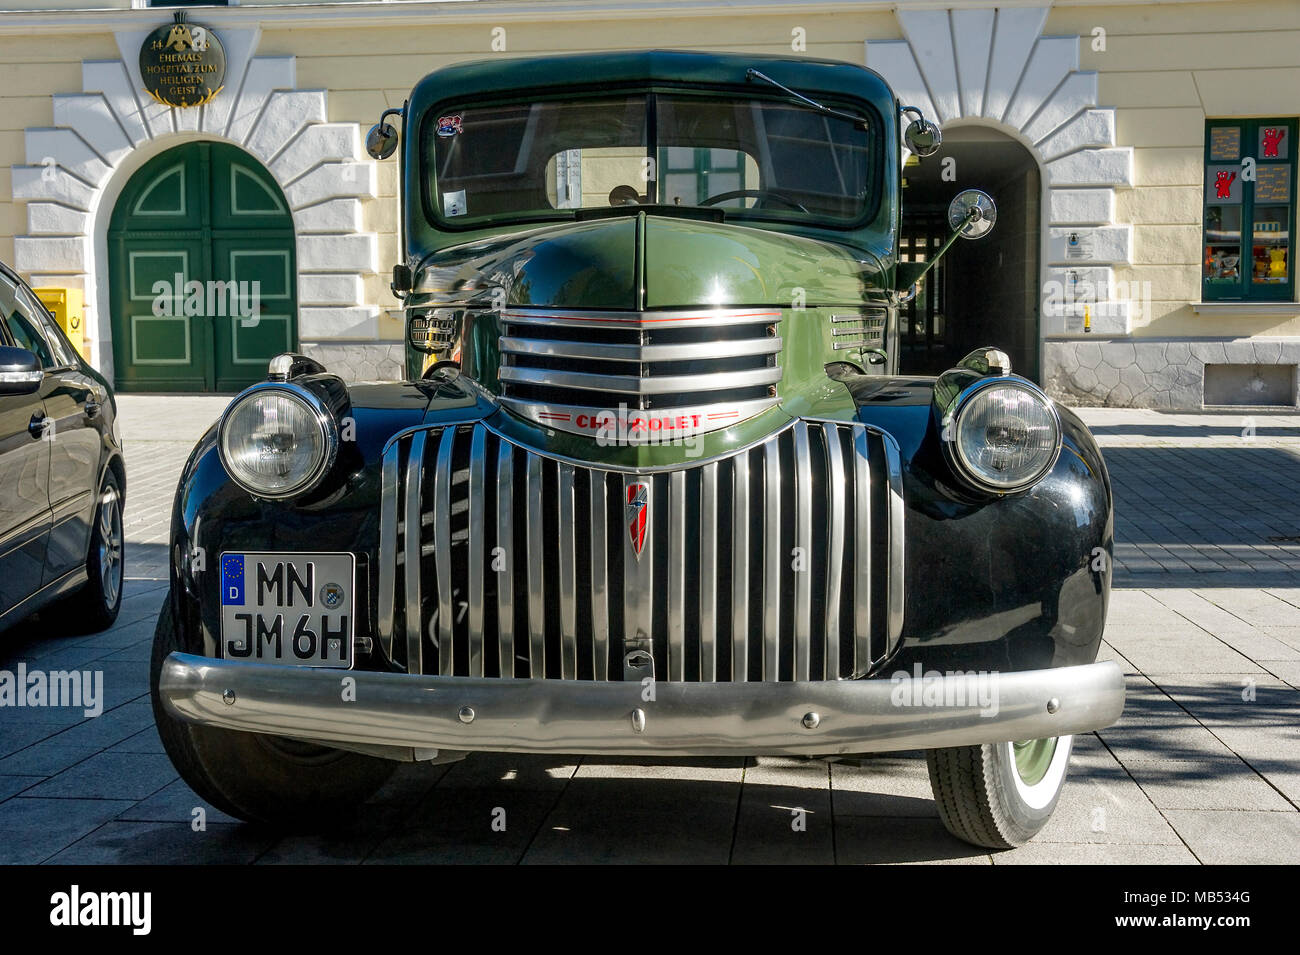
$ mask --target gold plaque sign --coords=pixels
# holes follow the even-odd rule
[[[211,29],[198,24],[187,23],[183,13],[177,13],[175,22],[158,28],[147,37],[140,51],[140,71],[147,92],[158,102],[169,107],[184,108],[204,105],[223,89],[226,62],[222,43]]]

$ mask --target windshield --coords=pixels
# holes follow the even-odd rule
[[[580,210],[642,205],[716,207],[729,217],[846,224],[859,222],[876,211],[878,150],[878,125],[865,116],[860,124],[795,103],[663,93],[638,93],[600,98],[557,100],[527,104],[443,109],[424,124],[423,153],[429,211],[446,227],[461,228],[492,221],[572,218]]]

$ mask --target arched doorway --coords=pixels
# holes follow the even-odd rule
[[[998,222],[992,233],[977,241],[959,241],[927,276],[924,289],[901,313],[901,369],[908,374],[938,374],[980,345],[994,345],[1008,353],[1014,372],[1035,381],[1039,380],[1041,185],[1039,168],[1030,151],[1009,136],[984,126],[945,127],[940,152],[921,161],[912,156],[904,170],[900,255],[922,261],[926,249],[936,250],[948,235],[946,212],[952,197],[965,188],[979,188],[990,194],[998,205]]]
[[[108,235],[111,319],[116,386],[123,391],[236,391],[264,377],[269,357],[295,348],[297,334],[294,230],[288,205],[276,182],[257,160],[235,147],[215,142],[196,142],[173,148],[151,160],[131,177],[114,207]]]

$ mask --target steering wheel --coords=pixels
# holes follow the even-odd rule
[[[710,206],[722,202],[738,198],[772,199],[808,215],[809,210],[796,200],[776,190],[768,189],[738,189],[717,194],[700,201],[699,206]]]

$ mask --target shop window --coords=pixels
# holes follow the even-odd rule
[[[1297,123],[1295,119],[1213,120],[1207,122],[1204,191],[1203,299],[1207,301],[1290,301],[1294,298]]]

